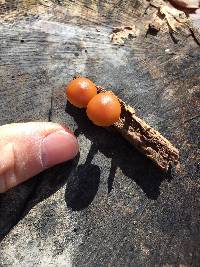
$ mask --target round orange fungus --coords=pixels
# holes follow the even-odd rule
[[[87,106],[87,110],[86,111],[89,118],[93,123],[99,126],[109,126],[113,124],[118,121],[121,113],[121,107],[117,97],[111,92],[106,92],[104,93],[100,93],[93,97],[89,102]]]
[[[66,88],[66,96],[70,103],[79,108],[86,108],[89,102],[97,93],[97,89],[94,83],[88,79],[83,77],[79,77],[75,79],[71,81],[70,81]]]

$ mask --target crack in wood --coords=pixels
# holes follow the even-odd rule
[[[52,120],[53,104],[53,89],[51,93],[51,98],[50,107],[48,115],[48,121],[51,122]]]

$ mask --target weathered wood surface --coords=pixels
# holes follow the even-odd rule
[[[199,47],[192,36],[173,35],[166,32],[159,32],[156,36],[142,32],[144,22],[148,20],[154,8],[145,13],[148,3],[144,1],[25,1],[1,1],[0,48],[0,124],[34,120],[48,120],[68,124],[77,134],[80,146],[80,155],[74,161],[51,169],[35,177],[30,181],[0,196],[0,235],[2,239],[0,246],[0,266],[173,266],[199,266],[200,258],[200,231],[199,202],[200,186],[198,169],[199,159],[198,147],[199,137],[199,122],[200,56]],[[91,78],[98,84],[111,89],[122,99],[133,106],[141,117],[158,130],[180,149],[181,168],[179,173],[166,175],[161,172],[149,161],[132,148],[126,141],[91,124],[83,113],[66,103],[64,92],[64,85],[77,73]],[[115,26],[136,24],[140,27],[141,33],[136,39],[126,41],[124,46],[114,46],[110,41],[109,36]]]

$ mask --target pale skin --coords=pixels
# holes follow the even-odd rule
[[[23,123],[11,124],[0,126],[0,193],[4,193],[11,188],[27,180],[37,174],[48,168],[63,162],[73,159],[77,154],[79,149],[76,137],[73,134],[70,130],[58,124],[49,122],[29,122],[27,123]]]

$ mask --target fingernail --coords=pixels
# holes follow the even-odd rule
[[[50,167],[63,162],[71,159],[75,157],[78,152],[79,147],[78,146],[77,139],[73,135],[66,131],[60,130],[62,131],[55,132],[50,134],[43,140],[42,147],[42,161],[43,167]]]
[[[74,132],[65,125],[64,124],[60,124],[60,125],[63,129],[65,131],[73,135],[74,137]]]

